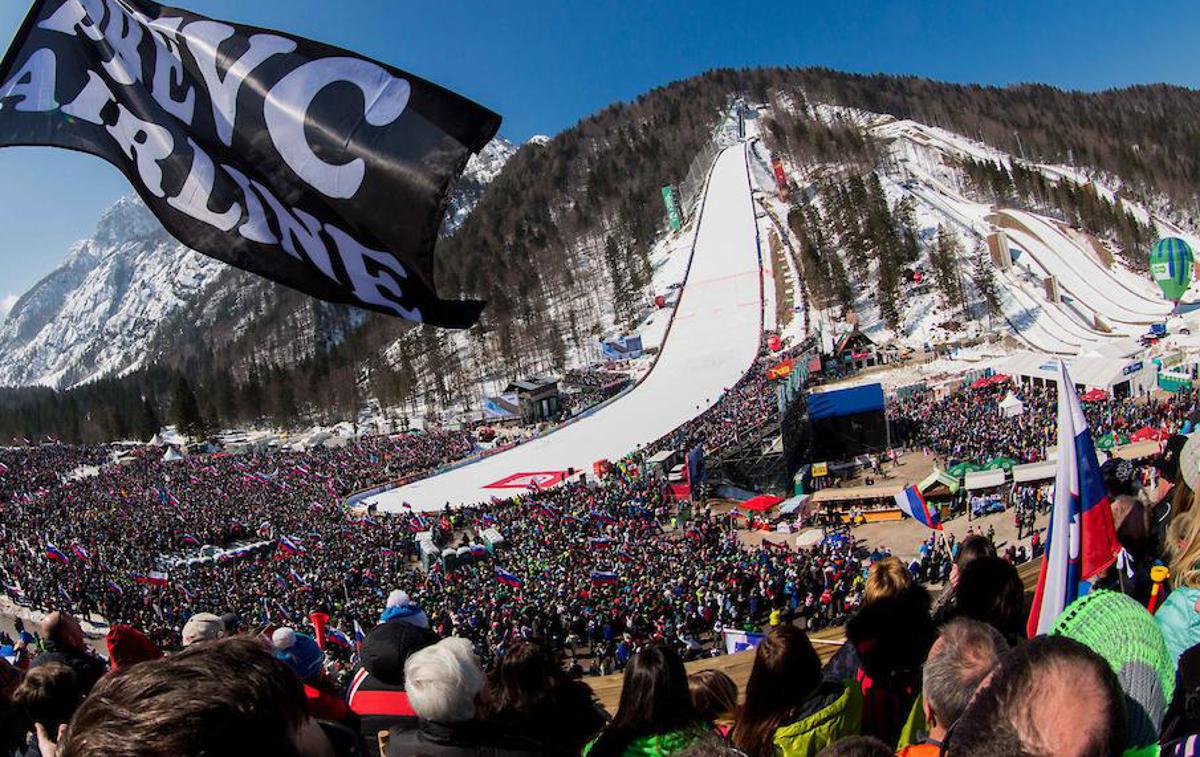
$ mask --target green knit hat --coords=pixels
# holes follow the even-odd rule
[[[1130,747],[1141,747],[1156,743],[1161,724],[1175,689],[1175,667],[1162,633],[1152,615],[1139,603],[1126,595],[1106,590],[1093,590],[1075,601],[1064,610],[1051,633],[1079,641],[1107,660],[1116,674],[1125,694]]]

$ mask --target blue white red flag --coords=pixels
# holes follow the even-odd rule
[[[931,529],[942,530],[940,522],[940,514],[936,507],[931,507],[927,502],[917,486],[908,486],[894,497],[896,503],[900,510],[921,524]]]
[[[351,649],[354,645],[346,634],[335,628],[330,627],[326,629],[326,640],[336,646],[345,649]]]
[[[106,581],[106,587],[108,591],[119,596],[123,596],[124,592],[120,586],[110,579]]]
[[[285,555],[289,556],[297,554],[304,551],[303,547],[291,537],[285,535],[279,539],[278,545],[281,552]]]
[[[593,584],[602,585],[609,585],[618,583],[619,577],[617,573],[613,571],[608,571],[594,570],[591,574],[591,579]]]
[[[496,576],[498,581],[508,586],[515,588],[519,588],[523,585],[523,581],[514,574],[500,568],[496,568]]]
[[[48,542],[45,549],[45,552],[48,559],[64,564],[69,563],[69,558],[59,549],[52,543]]]
[[[355,648],[360,647],[364,640],[365,640],[366,634],[364,630],[357,620],[353,621]]]
[[[1113,564],[1119,551],[1109,499],[1101,475],[1094,446],[1080,401],[1065,364],[1060,364],[1058,387],[1058,462],[1053,505],[1046,540],[1046,550],[1027,626],[1029,637],[1048,632],[1066,607],[1089,590],[1090,584]]]
[[[71,548],[76,557],[86,563],[90,562],[90,556],[87,550],[82,545],[74,544]]]

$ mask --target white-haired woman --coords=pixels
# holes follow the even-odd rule
[[[387,757],[430,756],[456,757],[470,755],[496,755],[500,757],[520,757],[536,752],[536,746],[512,741],[491,730],[476,718],[476,703],[486,679],[470,641],[457,637],[449,637],[410,655],[405,663],[405,689],[411,706],[419,718],[417,727],[409,730],[392,729],[386,748]]]

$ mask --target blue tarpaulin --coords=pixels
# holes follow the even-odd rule
[[[885,405],[884,395],[881,383],[839,390],[808,394],[807,400],[810,418],[814,420],[824,418],[839,417],[883,410]]]

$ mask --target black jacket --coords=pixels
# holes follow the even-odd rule
[[[385,757],[532,757],[543,754],[539,745],[501,734],[486,724],[473,721],[462,723],[441,723],[422,719],[416,728],[405,730],[391,729]]]
[[[76,675],[77,684],[81,693],[86,696],[100,679],[107,671],[107,665],[99,658],[90,654],[66,647],[61,647],[48,640],[44,645],[41,654],[34,658],[30,664],[31,668],[51,662],[57,662],[62,663],[73,669]]]

